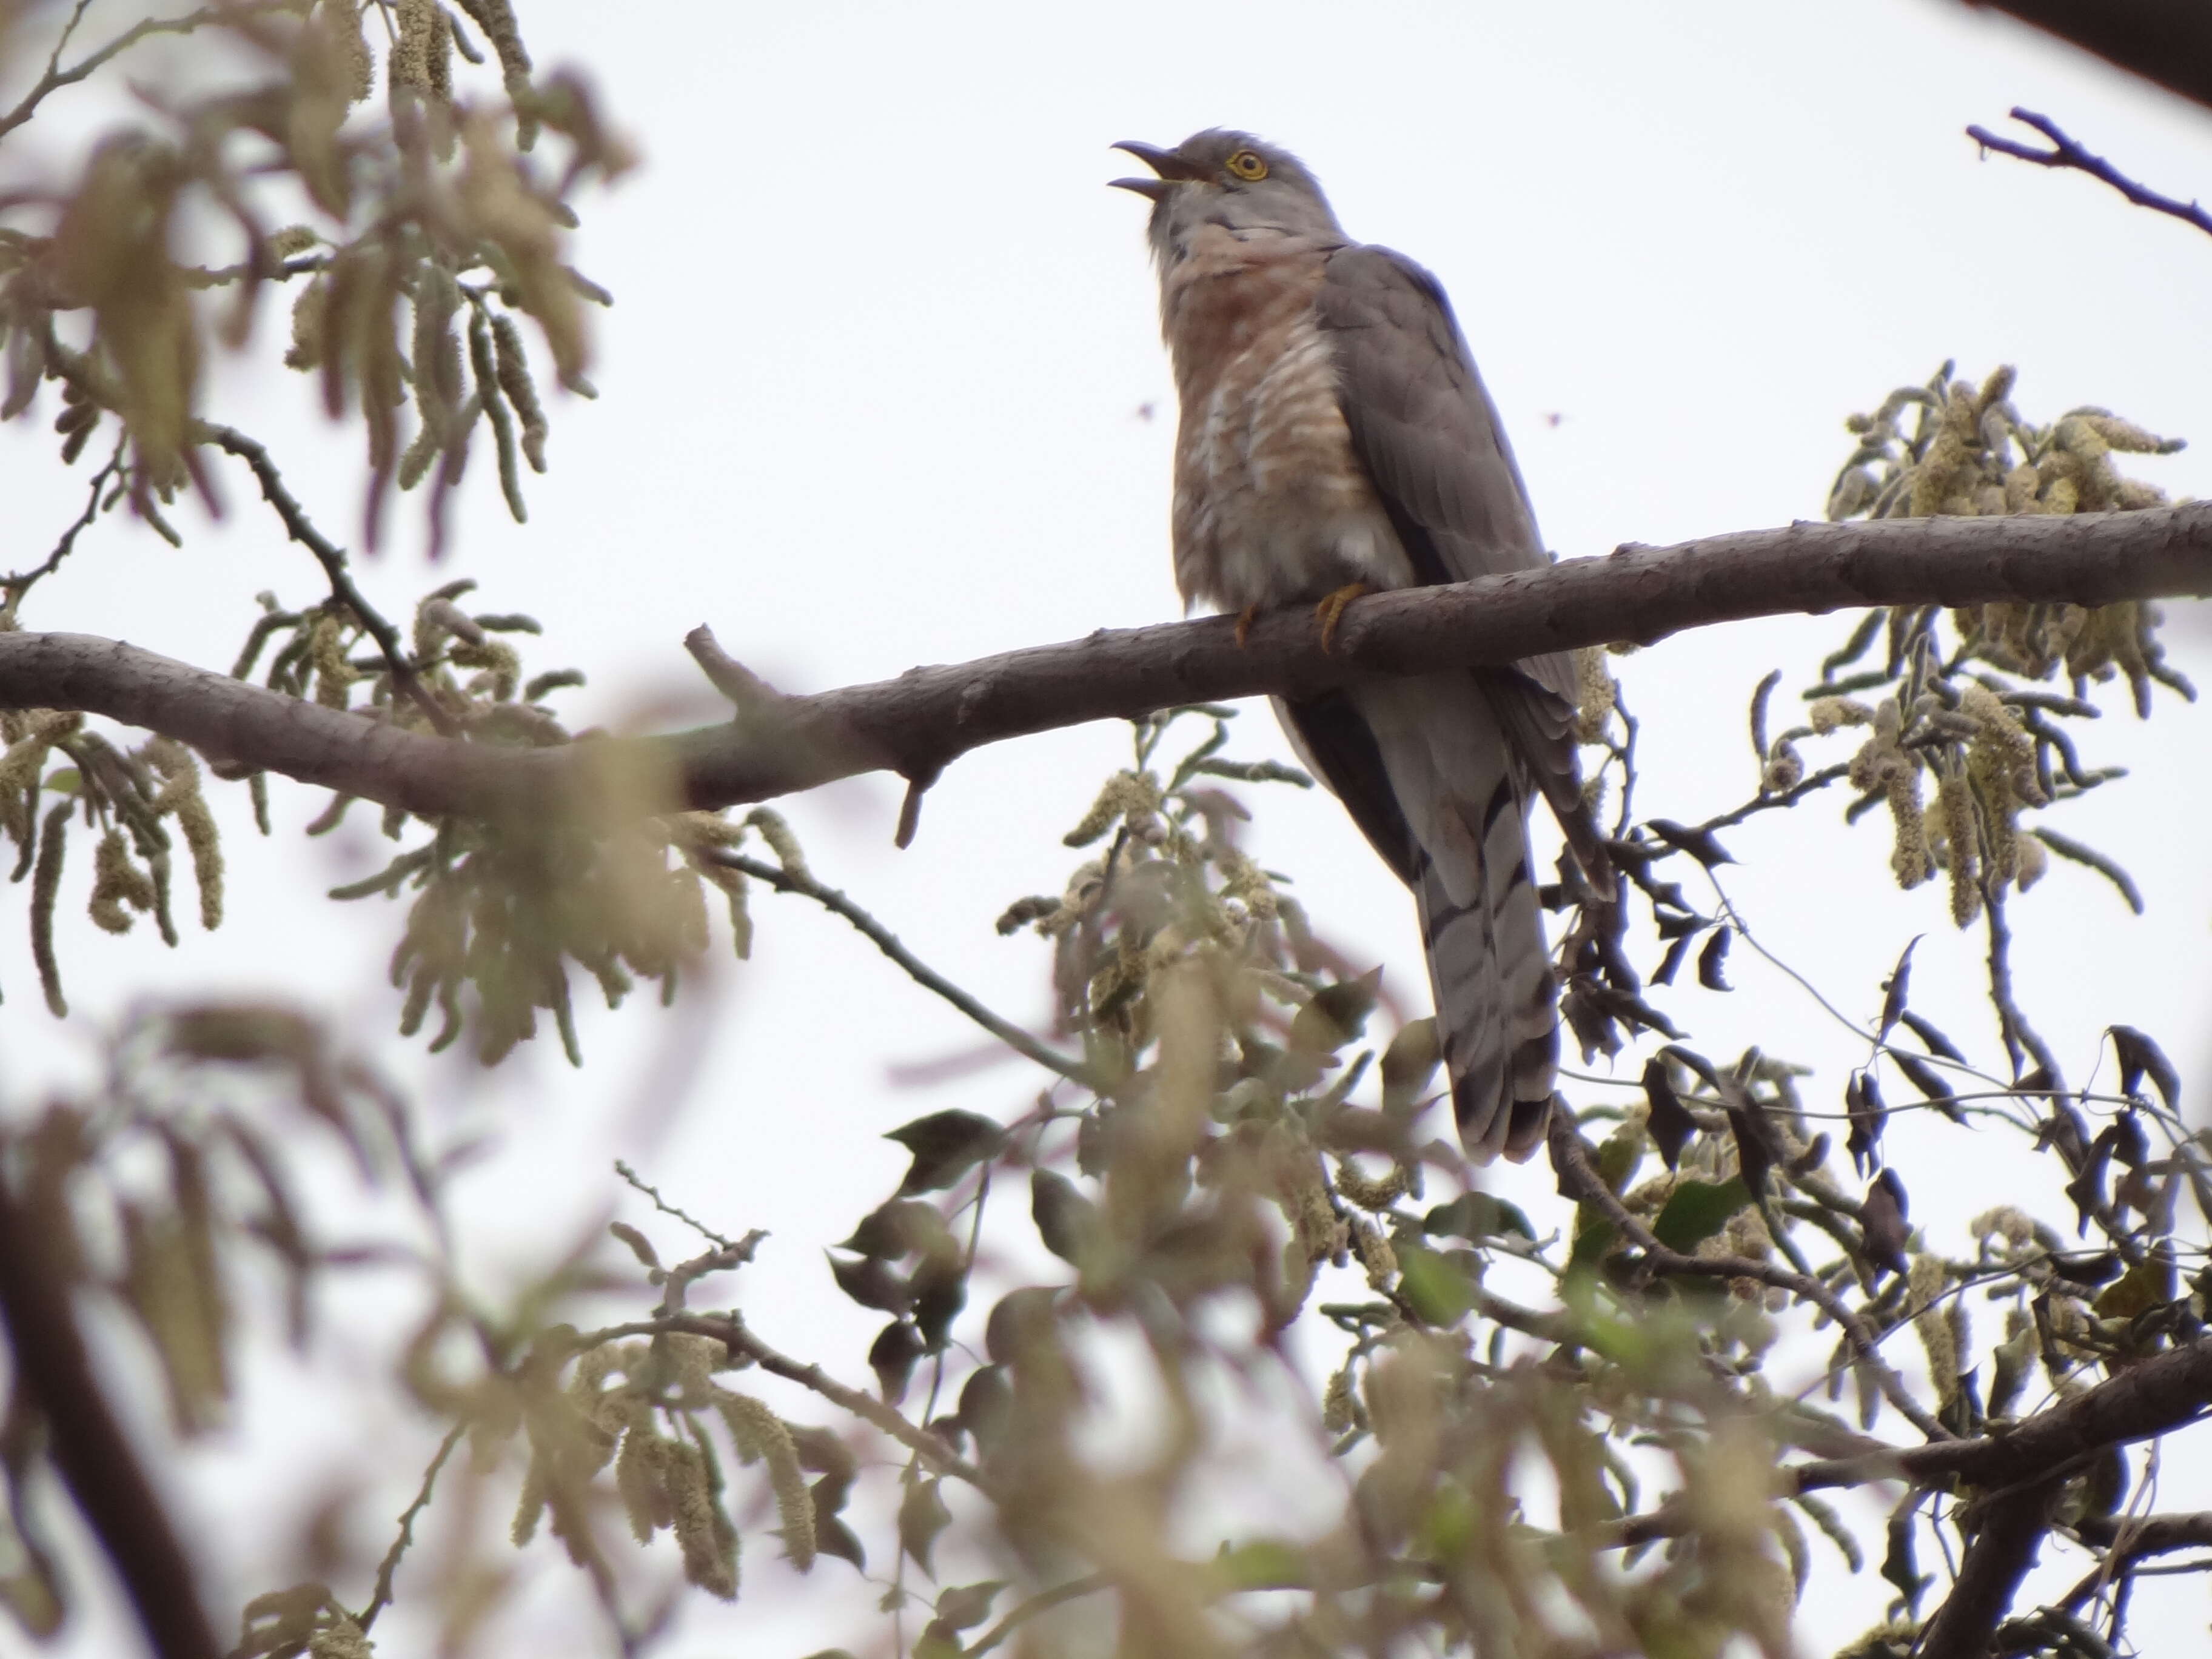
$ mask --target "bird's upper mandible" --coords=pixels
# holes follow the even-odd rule
[[[1200,227],[1217,226],[1231,231],[1270,231],[1341,241],[1343,234],[1316,179],[1295,155],[1240,131],[1209,128],[1167,149],[1130,140],[1114,146],[1139,158],[1158,176],[1113,180],[1115,185],[1148,197],[1155,204],[1149,229],[1155,256],[1164,264],[1186,253]]]

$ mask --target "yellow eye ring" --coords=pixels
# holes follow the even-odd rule
[[[1246,149],[1238,150],[1229,157],[1225,164],[1228,171],[1236,178],[1249,182],[1261,180],[1267,176],[1268,167],[1265,160],[1254,150]]]

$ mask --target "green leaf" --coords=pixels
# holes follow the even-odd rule
[[[1442,1328],[1452,1326],[1463,1318],[1474,1304],[1474,1287],[1467,1275],[1444,1256],[1419,1245],[1403,1244],[1397,1247],[1401,1293],[1418,1316],[1429,1325]]]
[[[1751,1194],[1741,1177],[1732,1177],[1725,1182],[1684,1182],[1679,1184],[1652,1224],[1652,1231],[1662,1244],[1680,1254],[1689,1254],[1701,1243],[1722,1231],[1730,1218],[1752,1202]]]
[[[1595,1267],[1613,1249],[1617,1235],[1614,1224],[1590,1206],[1578,1207],[1574,1241],[1569,1261],[1569,1269]]]
[[[1471,1192],[1429,1209],[1422,1222],[1423,1231],[1431,1236],[1448,1235],[1473,1242],[1514,1233],[1533,1242],[1536,1234],[1522,1210],[1487,1193]]]
[[[40,781],[43,790],[57,793],[73,794],[79,791],[82,782],[79,770],[73,767],[57,769]]]
[[[1211,1565],[1225,1589],[1230,1591],[1301,1587],[1309,1583],[1310,1572],[1305,1553],[1297,1547],[1279,1540],[1258,1539],[1232,1547],[1224,1544]]]

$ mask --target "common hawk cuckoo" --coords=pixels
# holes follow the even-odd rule
[[[1347,238],[1310,172],[1291,155],[1236,131],[1210,130],[1170,149],[1125,143],[1158,176],[1114,181],[1152,200],[1149,236],[1160,278],[1163,325],[1180,397],[1172,513],[1174,567],[1182,598],[1244,615],[1297,603],[1316,604],[1330,632],[1348,599],[1369,590],[1449,582],[1548,563],[1516,462],[1439,283],[1404,255]],[[1443,1052],[1463,1144],[1475,1158],[1527,1155],[1545,1138],[1559,1048],[1557,992],[1540,921],[1523,807],[1540,792],[1583,847],[1571,661],[1553,653],[1515,665],[1376,680],[1275,706],[1293,744],[1417,897]]]

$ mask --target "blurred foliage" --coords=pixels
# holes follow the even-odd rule
[[[182,489],[214,495],[210,451],[241,460],[328,596],[289,605],[266,594],[233,669],[291,697],[472,744],[593,750],[609,758],[564,806],[526,823],[383,819],[384,867],[333,895],[407,900],[392,966],[406,1033],[488,1062],[550,1018],[573,1060],[572,969],[619,1003],[640,978],[668,996],[708,947],[718,893],[744,957],[751,884],[806,898],[871,938],[1050,1081],[1012,1118],[957,1105],[900,1125],[902,1176],[834,1249],[817,1290],[881,1318],[866,1353],[793,1356],[716,1307],[690,1304],[748,1268],[814,1271],[720,1232],[624,1167],[634,1217],[487,1291],[448,1214],[450,1180],[481,1150],[467,1125],[428,1133],[395,1090],[293,1010],[215,1006],[142,1010],[112,1036],[101,1075],[0,1127],[0,1208],[30,1218],[41,1249],[0,1273],[44,1278],[136,1347],[96,1379],[126,1392],[157,1379],[176,1439],[204,1439],[240,1412],[257,1334],[304,1352],[334,1338],[326,1305],[369,1270],[404,1278],[413,1310],[389,1376],[407,1408],[443,1437],[387,1547],[373,1562],[353,1542],[368,1496],[354,1489],[283,1494],[303,1522],[305,1576],[236,1608],[240,1655],[349,1659],[392,1649],[395,1601],[434,1626],[441,1652],[491,1644],[521,1590],[515,1553],[560,1548],[596,1599],[609,1647],[643,1651],[671,1627],[690,1589],[734,1597],[743,1540],[769,1539],[817,1594],[823,1620],[866,1623],[848,1571],[869,1585],[888,1632],[854,1640],[928,1659],[1470,1650],[1496,1656],[1794,1652],[1796,1601],[1822,1553],[1894,1590],[1885,1622],[1844,1650],[1906,1654],[1984,1536],[1981,1492],[1955,1479],[1892,1480],[1914,1439],[1997,1437],[2206,1337],[2206,1135],[2179,1115],[2179,1078],[2149,1035],[2109,1031],[2117,1086],[2069,1083],[2017,1003],[2008,908],[2055,855],[2097,871],[2143,904],[2112,858],[2051,826],[2067,804],[2121,775],[2085,763],[2079,735],[2110,686],[2189,688],[2163,658],[2154,606],[1876,610],[1777,717],[1769,676],[1752,697],[1752,793],[1700,821],[1640,815],[1638,724],[1613,655],[1582,654],[1579,735],[1629,901],[1601,924],[1565,872],[1565,1014],[1589,1057],[1638,1042],[1617,1081],[1585,1077],[1547,1147],[1561,1205],[1428,1135],[1438,1063],[1432,1026],[1253,856],[1241,787],[1310,781],[1232,757],[1232,710],[1170,709],[1132,726],[1132,752],[1065,837],[1072,866],[1058,892],[1017,897],[998,932],[1041,939],[1054,1025],[1042,1036],[1007,1023],[811,873],[796,838],[765,808],[741,819],[677,809],[558,708],[571,669],[533,669],[519,613],[470,612],[459,580],[436,588],[403,632],[355,584],[266,447],[204,408],[216,351],[247,351],[270,283],[295,285],[286,362],[367,438],[364,535],[373,544],[390,491],[426,486],[430,544],[481,428],[521,516],[520,464],[546,465],[547,420],[532,354],[587,393],[586,307],[604,295],[567,261],[571,196],[629,163],[580,79],[533,67],[505,0],[235,1],[149,14],[87,48],[83,4],[7,9],[1,142],[143,40],[221,40],[192,58],[210,78],[144,87],[118,127],[66,179],[0,149],[0,419],[31,414],[52,386],[70,465],[94,453],[84,507],[43,562],[0,578],[0,628],[88,529],[125,506],[174,540],[162,509]],[[1959,927],[1982,927],[2001,1055],[1977,1057],[1913,1004],[1910,947],[1881,987],[1864,1062],[1841,1080],[1783,1057],[1703,1054],[1684,1033],[1692,998],[1729,992],[1729,950],[1747,935],[1719,876],[1724,837],[1847,784],[1847,818],[1884,812],[1889,875],[1907,889],[1941,875]],[[127,932],[141,915],[172,942],[175,842],[191,864],[204,927],[219,923],[226,872],[201,766],[166,739],[129,747],[71,714],[0,714],[0,817],[50,1006],[64,1009],[54,923],[64,902]],[[1832,516],[2129,510],[2160,499],[2113,458],[2173,447],[2101,410],[2033,427],[2013,404],[2011,371],[1896,392],[1851,428]],[[2148,1559],[2121,1517],[2146,1499],[2156,1443],[2123,1450],[2118,1432],[2048,1477],[2051,1526],[2088,1575],[1991,1638],[2006,1653],[2111,1652],[2124,1641],[2128,1589]],[[54,1401],[11,1376],[0,1459],[0,1598],[33,1638],[54,1635],[72,1596],[54,1540]],[[2010,1138],[2066,1202],[2020,1201],[1962,1229],[1916,1226],[1914,1187],[1942,1172],[1887,1161],[1884,1127],[1901,1110]],[[1885,1526],[1863,1529],[1799,1477],[1899,1494]],[[1249,1488],[1255,1442],[1304,1514],[1231,1499]],[[309,830],[333,830],[358,803],[333,799]]]
[[[0,420],[32,414],[43,382],[59,385],[64,460],[73,461],[111,418],[118,428],[131,505],[174,541],[159,507],[188,485],[216,500],[204,455],[202,367],[212,350],[248,347],[268,284],[295,285],[289,367],[318,375],[327,412],[362,421],[370,474],[364,535],[373,547],[388,489],[428,483],[432,549],[442,546],[444,496],[460,480],[479,425],[490,428],[501,488],[517,520],[525,517],[517,454],[543,471],[548,426],[517,318],[533,322],[561,385],[589,394],[586,306],[608,297],[562,258],[578,188],[621,173],[634,157],[602,122],[587,85],[574,75],[536,76],[506,0],[469,0],[458,13],[425,0],[319,0],[313,3],[229,3],[139,23],[97,50],[75,41],[87,7],[71,8],[47,68],[0,122],[0,140],[121,48],[160,33],[220,34],[229,51],[199,54],[211,82],[148,92],[143,123],[110,130],[71,180],[10,172],[0,212],[31,227],[0,223],[0,351],[8,372]],[[378,64],[365,30],[384,34],[382,113],[353,112],[376,90]],[[189,264],[179,246],[227,244],[228,264]],[[550,132],[561,155],[539,153]]]

